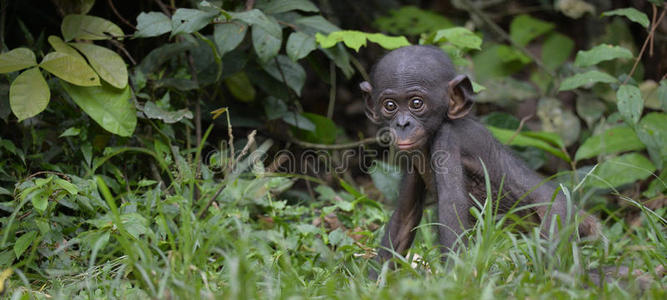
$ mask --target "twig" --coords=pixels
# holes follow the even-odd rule
[[[154,0],[154,2],[156,2],[164,14],[171,18],[171,14],[167,6],[159,0]]]
[[[330,61],[330,84],[329,103],[327,111],[327,118],[332,120],[333,116],[336,96],[336,68],[335,64],[332,59],[332,61]]]
[[[532,59],[538,67],[544,70],[549,76],[553,78],[557,78],[556,74],[545,66],[543,62],[526,48],[520,45],[513,40],[511,38],[508,33],[496,24],[483,12],[476,6],[472,4],[467,0],[461,0],[465,5],[471,11],[486,23],[488,26],[505,40],[509,42],[512,46],[522,51],[526,55]]]
[[[125,19],[122,15],[118,12],[113,3],[113,0],[107,0],[108,4],[114,13],[122,22],[136,31],[136,27]]]
[[[626,84],[628,81],[632,76],[636,70],[637,67],[649,43],[649,41],[652,41],[656,30],[658,26],[661,22],[665,15],[667,11],[667,9],[663,9],[662,14],[661,12],[660,16],[657,21],[653,23],[646,39],[640,51],[630,72],[622,84]]]
[[[4,48],[5,46],[5,32],[4,34],[5,28],[6,13],[7,7],[7,0],[0,0],[0,47]]]
[[[534,116],[531,114],[521,119],[520,123],[518,127],[514,133],[508,140],[506,144],[510,144],[513,140],[520,132],[524,126],[526,122],[532,118]]]

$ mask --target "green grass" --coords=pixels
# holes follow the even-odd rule
[[[394,270],[376,264],[369,256],[377,246],[382,230],[371,230],[374,224],[386,224],[389,212],[350,185],[343,184],[344,191],[336,191],[324,185],[315,186],[316,199],[292,189],[296,177],[266,173],[247,159],[237,159],[235,165],[223,171],[225,180],[216,179],[209,168],[202,166],[202,181],[193,180],[193,169],[179,156],[171,185],[166,188],[154,181],[145,180],[124,185],[122,177],[97,176],[84,178],[69,175],[65,183],[58,179],[61,175],[49,174],[20,183],[17,199],[4,207],[13,211],[11,216],[2,218],[2,244],[0,248],[0,267],[12,267],[14,273],[5,287],[5,296],[14,299],[201,299],[472,299],[510,298],[553,299],[589,298],[596,299],[625,299],[629,298],[666,299],[666,278],[657,278],[643,291],[633,276],[597,286],[589,277],[590,272],[621,266],[651,274],[656,267],[666,264],[665,207],[654,212],[628,197],[624,200],[640,208],[641,225],[630,226],[620,217],[625,211],[613,211],[603,224],[603,238],[591,241],[569,240],[576,224],[568,224],[560,233],[560,243],[539,238],[538,228],[520,231],[521,220],[514,214],[497,215],[493,206],[483,199],[478,199],[482,208],[471,210],[479,221],[468,233],[471,242],[457,253],[447,253],[449,258],[443,265],[435,234],[437,221],[432,210],[427,210],[410,253],[422,258],[411,268],[413,255],[398,260],[400,267]],[[370,267],[381,269],[378,282],[367,279]],[[49,201],[41,208],[44,193]],[[192,192],[196,183],[199,193]],[[257,151],[269,148],[263,144]],[[196,193],[199,201],[191,201]]]

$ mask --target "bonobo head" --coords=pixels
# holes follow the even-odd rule
[[[359,86],[365,94],[366,115],[375,123],[389,126],[399,149],[404,150],[416,149],[426,144],[430,138],[444,121],[461,118],[468,114],[472,105],[471,96],[473,92],[470,80],[464,75],[456,76],[453,66],[449,58],[441,49],[431,46],[409,46],[394,50],[387,54],[372,68],[370,76],[371,82],[364,81]]]

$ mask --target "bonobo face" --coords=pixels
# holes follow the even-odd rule
[[[455,77],[452,65],[447,56],[439,48],[423,46],[411,46],[394,50],[381,59],[374,67],[371,73],[371,82],[361,82],[360,87],[366,94],[366,114],[374,122],[389,127],[395,138],[396,146],[402,150],[418,149],[429,141],[429,137],[438,129],[443,121],[463,117],[469,110],[472,103],[469,99],[467,89],[471,88],[469,80],[464,76]]]

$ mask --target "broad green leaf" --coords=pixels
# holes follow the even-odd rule
[[[343,31],[339,31],[333,32],[327,36],[320,34],[316,34],[316,40],[319,45],[324,48],[328,48],[332,47],[339,42],[343,42],[349,48],[351,48],[358,52],[359,48],[366,45],[366,33],[358,31],[350,30],[345,30]]]
[[[326,49],[320,49],[324,54],[335,63],[337,67],[341,69],[346,78],[350,78],[354,74],[354,70],[351,64],[350,60],[350,56],[349,54],[342,45],[338,45],[338,46]]]
[[[583,73],[579,73],[565,79],[564,79],[559,88],[559,91],[563,91],[572,90],[578,88],[582,86],[589,85],[600,82],[607,83],[614,83],[618,81],[617,79],[606,73],[594,70]]]
[[[569,156],[565,153],[544,140],[543,138],[537,138],[526,135],[523,131],[518,133],[514,130],[503,129],[491,126],[486,126],[496,139],[497,138],[501,143],[516,146],[523,146],[521,147],[531,146],[548,152],[564,160],[569,162],[570,160]]]
[[[248,24],[253,25],[253,28],[257,27],[261,28],[268,34],[278,39],[282,39],[282,30],[280,26],[274,18],[266,16],[263,12],[257,9],[252,9],[252,10],[230,14],[234,19],[238,19]]]
[[[553,71],[559,68],[569,58],[574,46],[574,41],[568,37],[562,34],[554,32],[548,35],[543,44],[541,56],[546,67]]]
[[[159,119],[168,124],[172,124],[178,122],[184,118],[190,119],[194,118],[192,112],[186,108],[174,111],[167,111],[159,107],[152,101],[147,101],[144,106],[143,111],[147,118],[154,119]]]
[[[78,136],[81,133],[81,130],[78,128],[74,127],[70,127],[62,133],[59,137]]]
[[[265,114],[268,120],[273,120],[278,119],[291,112],[288,109],[287,105],[284,101],[273,96],[269,96],[263,101],[262,101],[264,109]]]
[[[316,131],[316,126],[309,119],[305,117],[301,114],[293,111],[289,111],[289,112],[282,116],[281,119],[288,124],[300,129],[310,131]]]
[[[141,12],[137,17],[137,24],[136,28],[137,30],[134,34],[135,37],[153,37],[161,35],[171,31],[172,29],[172,23],[170,19],[164,14],[160,12]]]
[[[646,148],[639,139],[633,130],[633,129],[625,125],[610,128],[603,133],[589,137],[578,149],[575,155],[575,160],[580,160],[597,156],[603,154],[613,154],[627,151],[640,150]]]
[[[254,100],[256,95],[256,91],[247,76],[245,72],[241,71],[230,76],[224,79],[225,84],[233,96],[237,99],[244,102],[250,102]]]
[[[597,176],[589,176],[587,185],[602,188],[606,188],[617,187],[626,184],[632,183],[636,181],[645,179],[652,175],[656,168],[646,157],[638,153],[631,153],[612,158],[601,163],[592,174]]]
[[[317,43],[324,48],[332,48],[337,42],[342,42],[349,48],[353,49],[358,52],[360,47],[366,45],[367,39],[378,44],[386,49],[395,49],[403,46],[407,46],[411,44],[403,37],[392,37],[381,34],[380,33],[370,34],[363,32],[352,30],[345,30],[333,32],[326,36],[319,33],[315,35]]]
[[[94,16],[73,14],[65,16],[61,25],[61,31],[66,42],[74,39],[95,40],[105,40],[113,38],[123,39],[124,35],[122,29],[113,23],[105,19]]]
[[[127,85],[128,81],[128,74],[126,65],[122,58],[115,52],[103,47],[92,44],[84,43],[71,43],[71,45],[83,53],[100,77],[115,87],[121,89]]]
[[[214,28],[214,41],[218,49],[220,57],[236,48],[243,40],[246,34],[248,27],[246,24],[238,22],[229,22],[231,23],[216,24]]]
[[[473,60],[475,79],[486,85],[488,80],[497,77],[501,77],[506,78],[510,75],[522,69],[526,64],[525,55],[518,52],[515,49],[505,45],[491,44],[485,46],[481,51],[473,54]],[[526,60],[530,63],[530,57]],[[515,53],[507,57],[508,53],[510,54]],[[513,60],[506,60],[511,58]]]
[[[286,52],[289,57],[294,61],[296,61],[307,56],[311,52],[316,49],[317,45],[314,37],[305,33],[301,32],[293,32],[289,37],[286,46]]]
[[[580,117],[585,121],[589,128],[594,128],[593,125],[605,112],[607,108],[606,105],[595,96],[591,94],[582,93],[582,94],[578,96],[576,103],[576,114]]]
[[[386,49],[391,50],[410,45],[410,42],[406,38],[402,36],[398,36],[394,37],[385,35],[380,33],[376,33],[372,34],[367,34],[367,39],[372,42],[376,43],[382,47]]]
[[[337,135],[337,130],[335,125],[332,120],[320,115],[311,113],[302,113],[302,115],[309,120],[314,124],[314,131],[301,130],[297,130],[296,135],[301,139],[309,142],[326,144],[330,144],[334,143]]]
[[[31,231],[27,233],[25,233],[18,238],[15,243],[13,249],[16,257],[18,260],[23,253],[24,253],[37,237],[39,232],[35,231]]]
[[[667,114],[654,112],[644,116],[635,128],[639,139],[644,143],[653,162],[659,169],[663,169],[663,168],[667,162]]]
[[[252,30],[252,34],[253,46],[260,60],[265,63],[269,61],[277,55],[280,50],[282,35],[276,36],[270,34],[261,27],[253,26]]]
[[[391,203],[395,203],[398,197],[400,186],[400,182],[403,175],[400,168],[397,166],[386,163],[380,160],[375,160],[372,166],[367,170],[375,186]]]
[[[328,34],[337,31],[342,30],[321,16],[317,15],[318,16],[310,16],[297,19],[293,23],[298,26],[306,32],[306,33],[314,35],[315,33],[319,32],[323,34]]]
[[[657,197],[662,195],[667,194],[667,170],[663,169],[659,177],[653,179],[649,185],[646,189],[642,194],[644,197],[651,198]]]
[[[79,191],[78,187],[75,185],[63,179],[59,178],[54,178],[53,180],[53,184],[57,187],[62,189],[66,191],[71,195],[76,195]]]
[[[482,39],[469,30],[465,28],[461,27],[455,27],[453,28],[443,29],[436,32],[434,39],[434,43],[438,43],[446,40],[447,41],[456,46],[462,48],[476,49],[479,50],[482,43]]]
[[[48,206],[48,202],[50,194],[47,189],[39,189],[37,190],[36,190],[28,196],[34,208],[40,212],[44,212],[47,208]]]
[[[7,73],[17,71],[34,66],[37,64],[35,55],[31,49],[25,48],[16,48],[12,50],[1,54],[0,55],[0,73]]]
[[[603,11],[602,16],[623,16],[634,22],[635,22],[641,25],[645,28],[648,28],[650,22],[646,14],[634,8],[628,7],[630,8],[625,8],[604,12]]]
[[[48,105],[50,98],[50,91],[48,86],[38,67],[34,67],[21,73],[12,83],[10,87],[9,100],[12,112],[16,115],[19,121],[35,116],[44,110]]]
[[[431,33],[437,30],[445,28],[453,27],[454,25],[451,21],[440,14],[430,10],[423,10],[415,6],[410,5],[403,6],[399,9],[389,11],[389,16],[375,18],[374,25],[380,31],[395,35],[419,35],[423,33]]]
[[[218,13],[215,11],[206,11],[197,9],[183,8],[179,8],[174,13],[171,22],[172,30],[171,37],[183,33],[192,33],[197,31],[209,24]]]
[[[136,126],[136,111],[134,106],[130,99],[131,95],[129,85],[122,89],[117,89],[103,82],[101,86],[95,87],[81,87],[62,82],[63,87],[77,105],[102,127],[109,132],[122,136],[131,136]]]
[[[93,69],[83,60],[65,53],[57,52],[51,52],[44,57],[40,64],[40,67],[60,78],[75,85],[84,86],[100,86],[100,79]]]
[[[578,51],[575,61],[575,66],[582,67],[586,67],[590,66],[595,65],[603,61],[612,60],[618,58],[633,58],[632,52],[626,48],[619,46],[614,46],[606,44],[600,44],[589,50],[584,51],[582,50]]]
[[[625,122],[632,126],[638,122],[642,112],[643,108],[643,100],[639,88],[635,86],[625,84],[620,86],[616,94],[617,100],[617,107],[619,111]]]
[[[272,77],[281,82],[285,82],[291,89],[295,91],[298,96],[300,96],[306,77],[305,71],[299,63],[293,61],[284,55],[280,55],[275,59],[270,61],[262,66]],[[278,65],[275,64],[277,60]]]
[[[319,12],[319,10],[311,1],[305,0],[273,0],[268,2],[262,2],[257,4],[257,7],[266,13],[271,14],[277,14],[297,10],[307,12]]]
[[[518,16],[513,19],[510,25],[510,36],[513,41],[522,46],[524,46],[534,39],[550,31],[555,27],[553,23],[543,21],[532,17],[528,15],[523,14]]]
[[[60,37],[51,35],[53,36],[48,36],[48,41],[49,43],[54,49],[57,52],[68,54],[75,57],[80,59],[84,62],[86,61],[85,60],[83,56],[75,49],[63,41]]]

